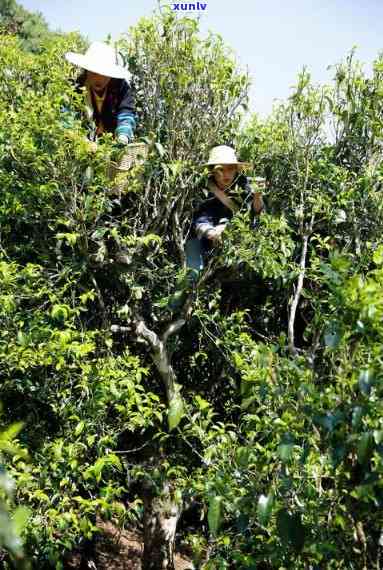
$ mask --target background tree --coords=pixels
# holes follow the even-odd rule
[[[28,51],[35,52],[39,50],[44,39],[51,35],[56,35],[58,34],[50,31],[46,22],[41,13],[37,12],[30,12],[14,0],[0,0],[0,33],[15,34],[21,39],[23,48]]]

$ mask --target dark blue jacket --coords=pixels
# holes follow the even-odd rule
[[[203,240],[205,243],[209,241],[203,237],[209,230],[220,224],[226,223],[232,219],[234,212],[224,204],[212,193],[208,190],[208,197],[198,208],[193,217],[192,230],[193,236]],[[234,181],[230,189],[224,192],[228,195],[236,205],[239,211],[246,211],[250,209],[253,223],[254,219],[254,213],[252,207],[253,190],[248,181],[247,177],[241,173]]]
[[[124,135],[129,139],[133,138],[134,129],[136,125],[136,119],[134,101],[134,97],[132,89],[124,79],[111,79],[106,89],[107,91],[100,114],[93,100],[92,99],[93,119],[89,121],[84,112],[84,108],[75,110],[64,108],[65,118],[65,126],[70,128],[72,119],[84,117],[84,121],[89,133],[89,140],[96,140],[98,127],[102,124],[105,131],[116,135]],[[82,93],[85,88],[86,73],[83,73],[78,79],[75,88],[77,92]]]

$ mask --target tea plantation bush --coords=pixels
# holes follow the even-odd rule
[[[245,107],[249,81],[219,37],[200,38],[196,21],[166,12],[141,21],[119,45],[132,73],[140,119],[139,133],[149,144],[149,160],[128,173],[121,197],[112,193],[107,167],[121,152],[107,136],[92,154],[79,120],[69,130],[62,110],[82,104],[71,86],[74,71],[64,62],[63,52],[79,49],[83,41],[75,35],[48,38],[37,54],[25,53],[17,36],[0,36],[0,321],[1,425],[11,426],[0,441],[4,470],[1,475],[0,535],[3,567],[62,568],[72,549],[93,543],[101,519],[145,529],[144,568],[173,568],[172,542],[167,553],[149,532],[149,521],[174,517],[180,542],[188,544],[196,568],[379,569],[382,562],[383,440],[382,389],[383,295],[382,139],[383,61],[378,57],[372,78],[367,78],[352,54],[334,69],[334,80],[330,86],[314,86],[304,70],[291,97],[264,122],[255,117],[240,131],[241,113]],[[168,302],[184,275],[184,245],[190,231],[191,213],[201,198],[195,192],[209,148],[216,144],[237,144],[243,159],[253,161],[255,174],[267,177],[267,209],[253,231],[245,214],[236,215],[206,274],[178,314],[170,312]],[[13,534],[4,532],[13,515]],[[12,479],[15,490],[3,486]]]

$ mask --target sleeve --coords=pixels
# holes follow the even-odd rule
[[[214,221],[214,217],[212,207],[211,200],[210,200],[203,203],[195,215],[193,224],[195,228],[196,234],[198,239],[201,239],[205,237],[209,231],[215,228]]]
[[[120,95],[121,99],[117,111],[117,117],[116,137],[123,142],[128,142],[133,139],[134,131],[136,124],[136,120],[133,91],[126,81],[123,81]]]

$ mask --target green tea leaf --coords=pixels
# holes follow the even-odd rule
[[[258,500],[257,511],[259,521],[261,525],[265,526],[269,522],[272,511],[274,501],[274,497],[271,493],[267,496],[261,494]]]
[[[278,454],[280,458],[283,462],[288,462],[292,458],[293,452],[294,444],[286,443],[288,444],[280,444],[278,447]]]
[[[326,347],[333,349],[337,347],[339,344],[341,337],[340,332],[336,329],[332,323],[327,330],[324,335],[324,340]]]
[[[222,516],[222,506],[223,496],[215,496],[210,499],[209,505],[208,516],[208,523],[210,532],[215,536],[217,533],[221,524]]]
[[[380,245],[376,250],[373,255],[373,260],[375,264],[379,266],[383,265],[383,245]]]
[[[285,545],[291,547],[298,552],[302,550],[305,540],[305,529],[302,523],[300,514],[290,514],[286,509],[282,509],[277,514],[277,530],[281,540]]]
[[[371,433],[367,432],[362,434],[359,441],[357,448],[357,453],[358,461],[361,465],[366,462],[370,454],[373,442]]]
[[[365,369],[360,372],[358,380],[358,385],[361,392],[365,395],[370,395],[371,389],[373,385],[375,379],[375,375],[373,370],[371,369]]]
[[[31,510],[26,507],[21,506],[17,508],[13,514],[12,518],[15,532],[19,535],[22,532],[26,525],[29,517],[31,516]]]
[[[179,424],[183,416],[184,412],[184,405],[183,400],[179,392],[176,393],[169,403],[168,418],[168,426],[170,431],[176,428]]]

